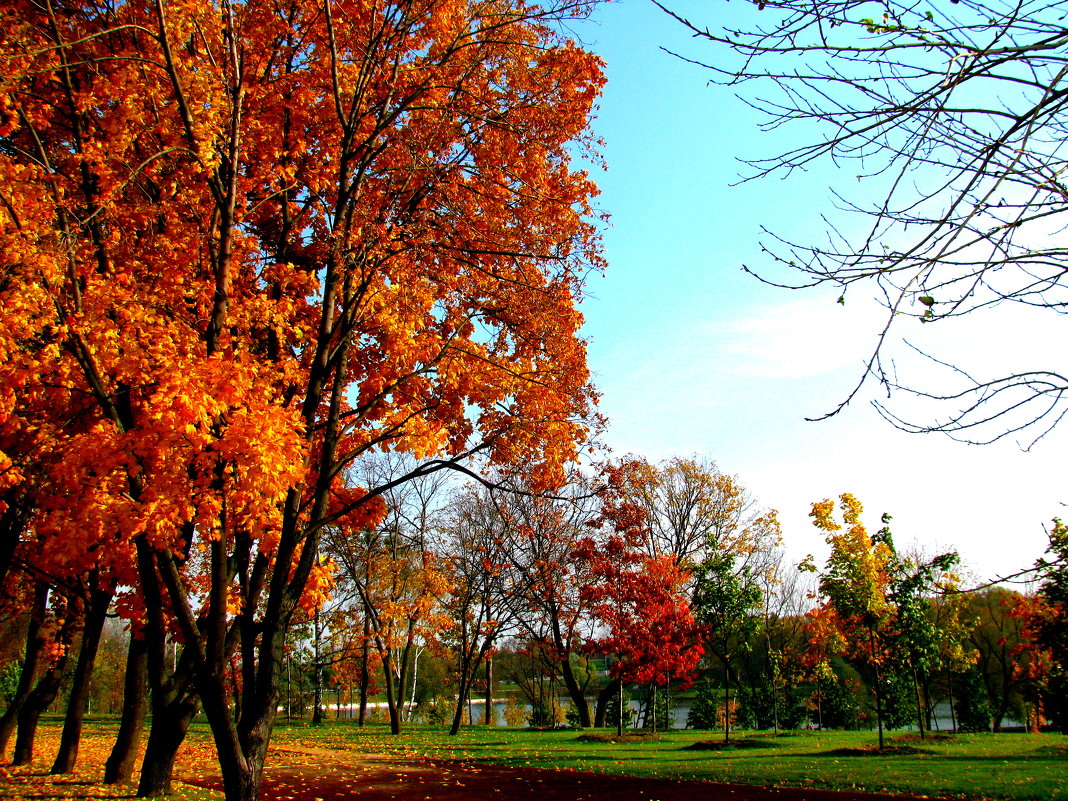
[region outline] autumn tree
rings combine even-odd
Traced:
[[[448,506],[443,529],[445,552],[450,588],[444,604],[452,624],[440,635],[453,653],[457,681],[456,704],[449,734],[458,732],[478,668],[484,665],[486,680],[485,708],[487,725],[493,722],[493,650],[516,627],[518,618],[525,611],[511,600],[521,592],[522,578],[510,558],[511,534],[506,513],[507,501],[499,497],[501,492],[479,485],[472,485],[453,496]]]
[[[687,572],[681,569],[672,555],[651,556],[644,552],[645,516],[635,508],[629,516],[617,507],[609,511],[602,524],[611,519],[613,530],[601,536],[586,536],[575,548],[575,557],[584,563],[587,579],[581,589],[594,619],[600,624],[598,636],[588,641],[587,648],[594,653],[614,657],[608,668],[614,678],[619,708],[623,705],[623,686],[628,683],[649,684],[653,689],[652,711],[655,731],[656,689],[680,680],[684,686],[690,684],[703,651],[700,641],[700,630],[690,607]],[[622,734],[623,715],[617,716],[617,733]]]
[[[385,490],[480,453],[487,462],[525,463],[541,485],[562,482],[561,465],[584,439],[593,401],[576,307],[585,273],[601,264],[590,202],[595,187],[571,159],[592,143],[587,120],[603,80],[598,59],[559,33],[556,22],[587,12],[587,3],[528,5],[521,0],[394,2],[221,3],[205,0],[112,3],[62,0],[4,5],[0,13],[2,59],[0,248],[4,255],[5,346],[4,386],[60,396],[54,413],[78,406],[78,426],[64,430],[58,418],[52,478],[65,489],[34,523],[78,542],[80,551],[136,549],[139,588],[166,609],[193,660],[195,684],[216,741],[227,799],[256,799],[281,687],[279,667],[288,625],[318,583],[323,528],[344,518],[356,528],[379,525]],[[429,458],[387,485],[354,488],[337,503],[340,477],[362,455],[387,448]],[[226,668],[236,656],[241,703],[235,708]]]
[[[530,642],[540,658],[551,658],[555,663],[552,673],[558,674],[573,707],[580,727],[587,728],[593,723],[585,693],[594,677],[584,646],[592,632],[589,604],[582,591],[588,580],[586,565],[575,557],[575,549],[588,532],[588,525],[595,517],[591,493],[580,478],[573,475],[569,483],[553,493],[534,493],[528,479],[518,474],[500,497],[508,503],[503,510],[507,523],[507,543],[511,563],[517,574],[517,590],[511,599],[521,631],[520,639]]]
[[[778,532],[768,521],[768,512],[759,505],[737,477],[722,472],[715,462],[706,459],[676,457],[654,465],[641,458],[630,457],[617,463],[612,480],[629,503],[640,509],[646,520],[645,549],[652,556],[671,556],[681,565],[694,566],[710,549],[723,548],[748,556],[766,553],[770,540],[777,540]]]
[[[796,287],[831,286],[842,302],[866,288],[885,305],[885,320],[859,384],[837,408],[845,406],[870,379],[892,389],[903,388],[882,346],[909,317],[931,324],[1012,305],[1034,315],[1058,315],[1063,308],[1065,254],[1057,235],[1068,212],[1064,142],[1068,111],[1063,64],[1068,46],[1062,10],[1058,3],[939,0],[930,3],[783,0],[758,0],[730,14],[729,23],[711,27],[673,15],[714,49],[714,57],[705,59],[715,82],[740,88],[743,98],[766,115],[765,128],[803,131],[784,154],[751,160],[752,176],[786,175],[830,161],[855,184],[832,187],[846,219],[829,221],[827,242],[787,241],[770,233],[764,249],[788,274],[763,273],[768,282]],[[911,388],[913,394],[939,402],[940,418],[924,421],[904,419],[881,403],[876,405],[894,424],[911,431],[940,430],[976,442],[1025,431],[1035,440],[1062,418],[1068,401],[1068,380],[1056,365],[1022,365],[1001,374],[968,364],[945,372],[946,385]]]
[[[1014,590],[995,586],[968,594],[967,613],[975,621],[968,634],[968,642],[976,651],[978,673],[986,685],[985,689],[991,703],[992,728],[998,732],[1005,718],[1022,715],[1022,682],[1014,652],[1023,640],[1022,621],[1010,613],[1022,596]]]
[[[326,555],[336,562],[339,578],[355,597],[368,627],[368,634],[381,666],[392,734],[401,732],[410,665],[419,648],[450,624],[443,605],[450,588],[446,559],[438,552],[435,540],[436,518],[445,499],[446,476],[439,471],[391,487],[383,496],[389,509],[379,525],[351,530],[345,525],[332,526],[327,535]],[[357,477],[384,486],[416,469],[415,460],[394,454],[366,459],[354,469]],[[313,618],[313,629],[320,624]]]

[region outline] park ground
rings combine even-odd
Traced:
[[[894,735],[883,755],[874,751],[875,736],[871,732],[734,735],[739,745],[723,750],[720,733],[687,731],[658,736],[616,738],[570,731],[468,729],[452,739],[439,728],[417,728],[393,738],[381,727],[358,728],[342,722],[317,727],[280,725],[276,731],[262,797],[282,801],[427,801],[476,801],[505,798],[509,801],[841,801],[934,798],[1056,801],[1068,797],[1068,737],[1052,734],[960,735],[920,741],[913,735]],[[78,799],[85,801],[133,797],[130,787],[103,787],[98,784],[114,730],[114,721],[96,720],[89,727],[76,774],[53,778],[46,773],[59,739],[59,721],[47,721],[42,728],[36,764],[28,768],[0,767],[0,799]],[[207,727],[195,725],[180,755],[175,798],[191,801],[211,801],[222,797]]]

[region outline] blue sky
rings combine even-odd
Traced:
[[[1045,547],[1044,522],[1065,513],[1061,502],[1068,501],[1059,460],[1068,432],[1059,430],[1025,454],[1015,442],[970,447],[936,435],[908,435],[890,428],[866,402],[857,402],[831,421],[804,422],[833,408],[854,386],[882,319],[876,306],[855,293],[843,308],[832,291],[793,292],[766,287],[741,271],[742,264],[761,269],[760,226],[800,238],[823,230],[820,214],[832,212],[828,184],[844,185],[851,178],[825,167],[786,181],[767,179],[733,187],[741,168],[737,158],[774,155],[789,139],[760,133],[756,115],[725,89],[708,85],[708,73],[662,52],[661,46],[707,59],[712,53],[647,0],[622,0],[602,7],[592,22],[575,30],[606,61],[609,80],[594,127],[604,140],[608,171],[599,176],[601,206],[613,219],[605,234],[608,274],[591,279],[585,309],[591,364],[611,426],[605,440],[619,454],[636,453],[654,460],[696,454],[715,459],[722,470],[738,475],[764,505],[779,509],[788,550],[799,559],[808,552],[823,553],[823,541],[807,519],[810,502],[850,491],[863,501],[872,530],[883,511],[892,513],[898,545],[917,541],[930,551],[956,547],[980,579],[1029,566]],[[1058,340],[1050,322],[1007,310],[1000,318],[902,331],[952,357],[985,365],[1060,357],[1050,345]],[[727,15],[747,12],[744,3],[677,1],[673,7],[708,26]],[[910,362],[904,348],[897,349],[903,363]]]

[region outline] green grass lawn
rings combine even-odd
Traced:
[[[1068,737],[1055,734],[1006,734],[960,735],[918,742],[914,735],[890,734],[887,754],[872,753],[877,739],[874,732],[804,732],[773,737],[766,733],[734,733],[732,739],[746,741],[749,747],[720,750],[693,747],[722,741],[722,732],[673,731],[653,738],[626,737],[620,742],[610,742],[610,731],[584,732],[468,727],[453,739],[443,727],[413,726],[395,738],[381,724],[360,729],[349,721],[330,721],[318,727],[300,723],[287,724],[283,718],[276,727],[272,750],[323,748],[359,754],[375,753],[416,760],[427,758],[468,760],[515,766],[584,770],[628,775],[832,789],[854,789],[947,798],[1068,801]],[[91,718],[87,723],[78,773],[67,778],[43,775],[58,743],[61,720],[49,718],[42,722],[40,758],[35,769],[0,768],[0,798],[78,798],[89,801],[129,797],[130,789],[97,786],[118,722],[111,718]],[[209,767],[214,758],[210,733],[202,717],[194,722],[178,763]],[[220,796],[182,786],[175,797],[206,800]]]
[[[360,729],[347,722],[332,722],[320,728],[281,726],[273,742],[282,748],[288,743],[393,754],[398,756],[474,760],[506,765],[587,770],[631,775],[835,789],[853,789],[946,797],[1025,799],[1068,799],[1068,737],[1055,734],[994,734],[945,736],[920,742],[915,735],[888,734],[886,754],[872,752],[877,741],[875,732],[810,732],[785,734],[775,738],[766,733],[735,733],[731,738],[748,740],[750,747],[727,750],[695,749],[695,744],[722,741],[722,732],[674,731],[651,738],[625,738],[625,742],[593,742],[576,731],[537,732],[528,730],[468,728],[452,739],[443,728],[415,726],[396,738],[381,726]]]

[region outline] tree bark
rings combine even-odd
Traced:
[[[131,636],[126,665],[122,716],[116,740],[105,766],[104,784],[126,783],[132,778],[148,708],[147,677],[148,656],[147,643],[143,637]]]
[[[94,569],[88,577],[88,603],[77,663],[74,673],[58,752],[51,770],[52,775],[71,773],[76,766],[81,735],[94,667],[106,618],[114,593],[112,589],[102,590],[97,586],[98,576]]]
[[[143,539],[137,542],[138,565],[146,611],[147,622],[144,631],[152,715],[148,740],[140,774],[137,793],[138,797],[152,797],[170,794],[176,754],[186,735],[189,725],[199,708],[199,703],[193,682],[193,652],[186,647],[171,669],[167,665],[167,634],[154,550]]]

